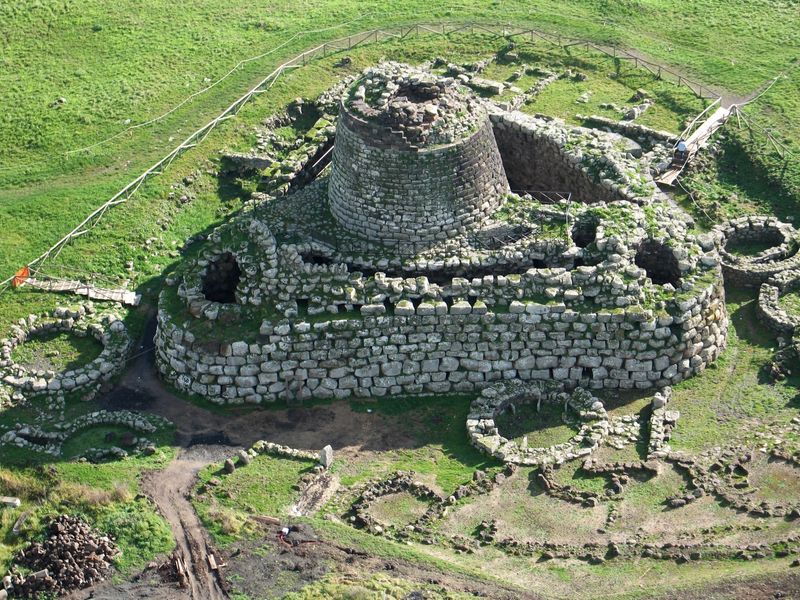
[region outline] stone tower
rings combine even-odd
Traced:
[[[329,191],[330,210],[341,226],[354,235],[393,246],[402,253],[418,251],[427,245],[456,235],[477,225],[498,208],[509,187],[487,112],[478,100],[455,80],[394,63],[385,63],[367,71],[352,87],[342,102],[337,129]]]

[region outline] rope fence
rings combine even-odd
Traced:
[[[678,85],[685,86],[701,99],[713,98],[718,99],[719,95],[709,88],[661,65],[644,59],[621,47],[553,34],[530,28],[472,23],[444,23],[440,24],[420,24],[368,30],[323,43],[301,53],[281,64],[226,108],[216,117],[186,137],[180,144],[93,211],[68,233],[47,250],[28,263],[31,274],[35,275],[44,262],[59,255],[65,246],[73,240],[89,232],[110,209],[129,200],[147,180],[161,174],[182,154],[201,143],[219,124],[233,117],[256,96],[269,90],[283,73],[290,69],[301,67],[316,59],[351,50],[364,44],[390,40],[404,40],[412,36],[435,35],[445,36],[460,33],[481,33],[510,40],[524,38],[534,42],[539,40],[559,48],[584,47],[588,51],[593,50],[616,60],[630,61],[638,68],[643,68],[659,79],[671,80]],[[0,282],[0,296],[9,289],[14,275]]]

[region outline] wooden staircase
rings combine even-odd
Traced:
[[[658,184],[672,186],[687,164],[692,160],[699,150],[705,146],[712,135],[718,130],[737,109],[735,104],[729,107],[718,106],[705,121],[700,122],[700,118],[707,113],[716,105],[720,104],[720,99],[713,103],[689,125],[682,136],[687,148],[685,156],[678,160],[674,160],[671,166],[655,180]]]

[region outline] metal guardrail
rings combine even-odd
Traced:
[[[449,35],[463,32],[488,34],[500,38],[511,39],[525,37],[532,41],[541,40],[558,47],[565,48],[579,46],[605,54],[614,59],[632,61],[636,67],[644,68],[655,76],[663,79],[667,75],[673,77],[676,84],[688,87],[700,98],[718,97],[711,89],[661,65],[641,58],[620,47],[548,33],[531,28],[490,25],[475,23],[443,23],[439,24],[423,24],[373,29],[326,42],[303,52],[280,65],[247,92],[232,103],[216,117],[192,133],[175,148],[92,212],[78,225],[46,251],[28,263],[33,275],[44,262],[57,256],[70,241],[88,232],[103,216],[109,208],[125,202],[132,197],[145,181],[162,173],[177,158],[203,141],[218,124],[236,115],[256,95],[267,92],[284,71],[302,66],[315,59],[355,48],[363,44],[389,40],[403,40],[410,36],[429,35]],[[0,283],[0,293],[5,292],[14,278],[12,275]]]

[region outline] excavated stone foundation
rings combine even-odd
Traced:
[[[326,123],[338,120],[332,164],[316,181],[284,196],[255,198],[242,213],[213,232],[198,259],[183,266],[162,293],[156,339],[159,370],[175,386],[219,403],[233,403],[474,391],[504,380],[555,381],[564,388],[621,389],[665,387],[700,372],[724,350],[728,324],[716,237],[690,234],[691,219],[660,194],[636,145],[619,135],[568,126],[562,122],[507,111],[478,98],[456,80],[390,62],[368,70],[348,88],[338,88],[339,104],[327,93],[319,104]],[[221,301],[208,293],[206,281],[231,284],[232,277],[215,277],[222,265],[236,264],[240,277]],[[565,188],[572,200],[541,201],[539,194],[509,193],[506,175],[514,187]]]

